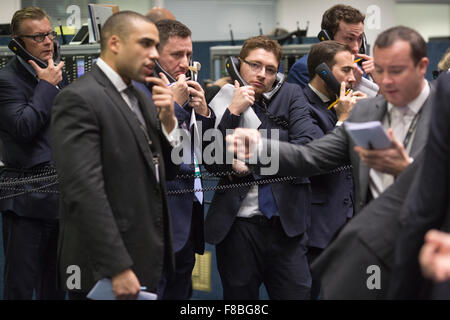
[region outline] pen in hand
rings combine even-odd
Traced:
[[[329,111],[334,105],[335,105],[339,102],[339,98],[333,102],[328,108]],[[345,95],[346,95],[352,91],[353,90],[349,88],[345,93]]]

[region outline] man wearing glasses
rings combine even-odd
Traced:
[[[241,162],[207,165],[208,170],[234,173],[222,178],[218,185],[233,185],[216,191],[205,221],[205,241],[216,245],[217,263],[223,286],[224,299],[243,299],[254,300],[259,298],[259,287],[263,282],[271,299],[309,299],[311,280],[306,254],[306,231],[310,218],[310,184],[307,178],[299,178],[285,182],[270,183],[263,180],[277,178],[277,176],[256,176]],[[282,55],[281,48],[278,43],[263,36],[259,36],[246,40],[239,55],[240,63],[238,69],[242,78],[249,85],[241,86],[236,80],[234,92],[231,102],[222,115],[218,128],[224,136],[227,129],[246,127],[245,120],[248,112],[254,112],[259,120],[253,127],[257,126],[260,131],[265,129],[273,137],[276,133],[280,140],[302,145],[322,135],[321,130],[313,123],[308,111],[307,103],[299,85],[284,83],[270,100],[262,95],[271,91],[276,83],[277,73]]]
[[[16,178],[26,178],[53,169],[52,151],[49,140],[49,128],[51,111],[54,98],[67,82],[62,70],[64,63],[61,62],[55,66],[53,62],[55,33],[52,29],[48,16],[42,9],[35,7],[28,7],[15,12],[11,22],[12,37],[18,41],[31,55],[48,64],[48,68],[41,68],[33,61],[28,61],[16,56],[0,71],[0,137],[3,143],[2,160],[6,166],[1,179]],[[0,210],[2,214],[3,240],[5,259],[4,286],[4,299],[32,299],[34,291],[36,299],[64,299],[64,293],[57,290],[56,283],[56,260],[58,229],[58,196],[54,193],[29,192],[18,196],[5,198],[5,190],[0,190]],[[43,188],[45,183],[20,185],[22,189]]]

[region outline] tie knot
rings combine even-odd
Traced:
[[[127,88],[123,90],[124,93],[129,96],[135,96],[135,89],[133,85],[131,83]]]

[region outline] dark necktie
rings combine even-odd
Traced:
[[[275,199],[272,191],[271,184],[259,184],[258,187],[258,206],[260,211],[269,219],[278,211]],[[263,113],[259,106],[253,105],[252,107],[259,118],[261,122],[265,122],[262,116]],[[254,175],[256,180],[260,180],[262,178],[258,175]]]
[[[137,93],[135,87],[131,84],[123,91],[128,97],[130,101],[130,107],[139,122],[144,129],[146,129],[146,125],[141,111],[139,107],[139,102],[137,97]]]

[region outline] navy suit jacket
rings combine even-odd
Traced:
[[[49,137],[50,120],[53,101],[60,90],[45,80],[39,80],[26,69],[15,56],[0,72],[0,137],[3,143],[2,154],[2,160],[6,166],[18,169],[28,169],[44,165],[53,165],[53,160]],[[0,200],[0,211],[10,210],[21,216],[50,219],[58,217],[57,196],[53,194],[33,192],[23,196]],[[19,178],[25,176],[18,172],[4,172],[3,177]],[[64,75],[63,81],[57,85],[62,88],[68,83]],[[27,188],[36,188],[36,184],[23,186]]]
[[[312,190],[311,227],[308,233],[308,245],[320,248],[325,248],[338,230],[344,225],[348,218],[352,217],[353,213],[353,178],[350,167],[342,171],[310,177]],[[303,90],[305,96],[309,102],[312,117],[316,120],[318,125],[322,130],[322,136],[334,130],[337,120],[337,116],[334,109],[328,111],[328,105],[321,100],[308,85]]]
[[[307,87],[307,85],[309,82],[310,78],[307,65],[307,61],[308,59],[309,53],[307,53],[294,63],[289,71],[288,76],[288,82],[300,85],[303,88]]]
[[[288,129],[277,125],[264,114],[259,115],[261,122],[259,129],[279,129],[279,140],[299,144],[305,144],[319,137],[322,133],[313,120],[310,115],[306,100],[299,86],[294,84],[285,83],[274,97],[268,106],[268,111],[273,115],[285,118],[289,124]],[[311,192],[309,178],[298,177],[291,181],[271,184],[272,190],[277,206],[282,226],[286,235],[290,237],[301,235],[306,231],[310,221],[310,214]],[[228,233],[243,201],[251,187],[236,187],[234,188],[216,190],[205,221],[205,239],[208,243],[217,244],[221,242]],[[225,138],[225,129],[233,129],[239,126],[240,117],[231,114],[227,108],[218,127]],[[219,185],[230,184],[236,184],[254,181],[253,175],[248,175],[240,178],[236,176],[225,176],[220,180]],[[231,171],[232,165],[219,165],[215,166],[206,166],[209,171]],[[273,178],[272,175],[266,178]]]
[[[204,253],[204,242],[203,225],[204,215],[203,210],[193,215],[193,204],[195,196],[194,192],[186,192],[186,193],[168,196],[168,205],[172,223],[174,252],[176,252],[182,249],[188,240],[191,228],[191,222],[195,224],[195,230],[202,230],[202,233],[194,235],[194,247],[196,252],[200,254]],[[191,176],[191,178],[183,179],[175,179],[167,181],[167,188],[169,191],[190,189],[194,189],[194,178],[195,168],[193,162],[190,164],[181,163],[178,174]],[[183,128],[189,130],[192,112],[192,108],[188,106],[182,107],[175,102],[175,116],[177,117],[179,128]],[[214,127],[215,117],[211,109],[211,117],[209,118],[196,114],[196,119],[202,123],[202,133],[206,130]],[[144,84],[140,83],[134,82],[135,86],[144,92],[151,98],[151,92]]]

